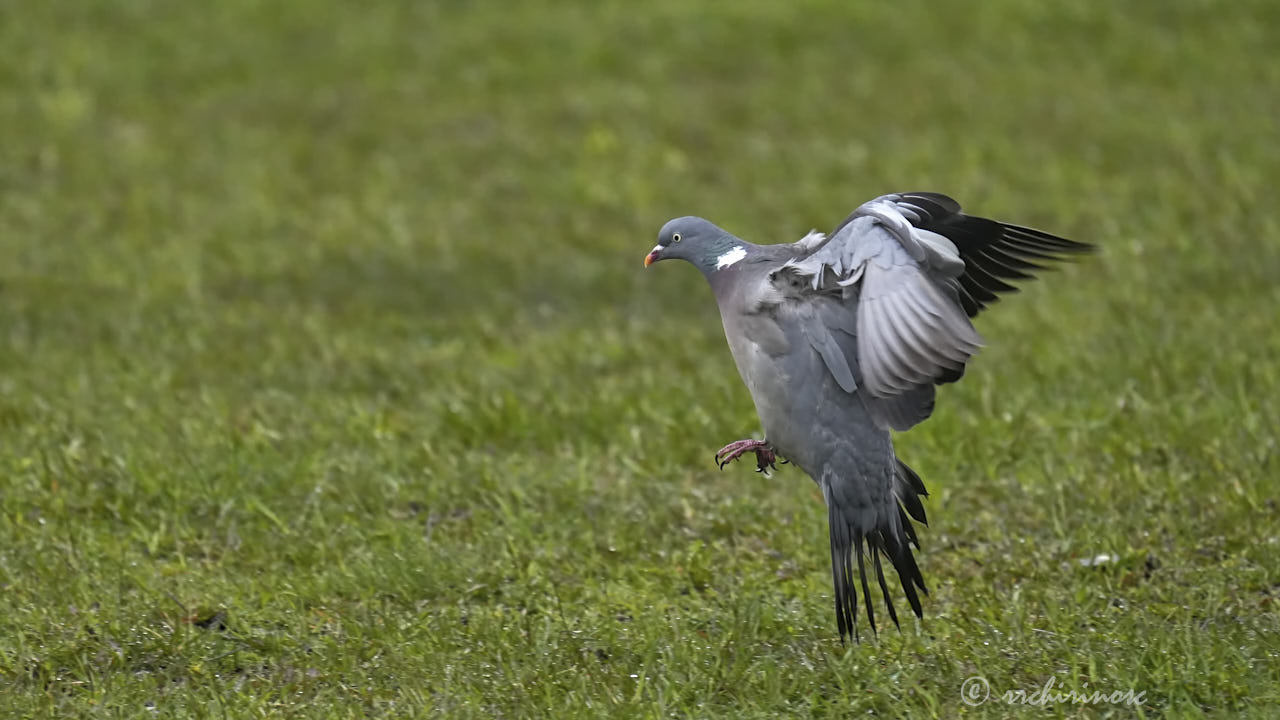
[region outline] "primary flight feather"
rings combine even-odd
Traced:
[[[921,547],[910,520],[927,523],[920,497],[928,495],[919,476],[894,455],[890,430],[907,430],[932,414],[936,384],[958,381],[982,340],[969,320],[1004,293],[1017,291],[1011,282],[1028,279],[1046,264],[1094,247],[1023,227],[963,214],[957,202],[940,193],[914,192],[882,196],[860,206],[828,236],[812,232],[796,243],[755,246],[698,217],[676,218],[665,224],[644,263],[681,258],[698,267],[711,284],[734,361],[753,399],[767,439],[732,442],[715,455],[721,467],[745,453],[755,452],[759,470],[771,467],[779,456],[801,468],[821,487],[828,509],[837,624],[841,637],[856,633],[857,589],[854,584],[854,563],[870,626],[876,628],[866,565],[870,564],[891,620],[899,623],[880,558],[885,557],[897,571],[903,591],[917,617],[922,615],[919,592],[928,592],[910,546]]]

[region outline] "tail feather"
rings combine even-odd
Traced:
[[[862,589],[864,602],[869,621],[873,634],[877,633],[877,629],[874,617],[874,607],[871,601],[870,594],[864,564],[863,541],[863,537],[859,535],[855,535],[855,553],[857,557],[858,571]]]
[[[899,506],[899,522],[903,530],[908,544],[914,544],[917,549],[921,547],[915,531],[905,510]]]
[[[871,554],[874,562],[874,568],[884,601],[891,619],[896,627],[900,627],[896,611],[892,602],[892,598],[885,579],[880,558],[880,554],[884,551],[883,546],[877,543],[873,543]]]
[[[856,554],[859,581],[869,623],[873,632],[877,631],[863,551],[864,541],[872,559],[872,565],[890,618],[896,627],[900,625],[884,573],[881,556],[887,558],[897,572],[905,595],[915,615],[921,619],[923,614],[919,593],[929,594],[910,546],[921,547],[910,519],[927,524],[920,496],[928,496],[923,483],[915,472],[898,459],[895,469],[893,495],[898,505],[897,513],[879,513],[880,523],[870,531],[858,527],[850,520],[859,516],[855,513],[848,513],[836,497],[828,495],[830,535],[837,624],[842,640],[851,634],[858,641],[856,622],[858,598],[853,576],[853,558]],[[885,516],[897,521],[884,521]]]
[[[832,509],[829,514],[833,577],[838,631],[842,640],[851,633],[857,641],[856,619],[857,615],[857,601],[856,594],[852,593],[852,570],[850,562],[851,528],[839,518],[838,512]],[[829,503],[829,508],[835,507]]]
[[[921,479],[917,473],[899,459],[895,458],[896,466],[896,479],[900,485],[906,485],[905,489],[910,491],[918,495],[927,497],[928,493]],[[911,493],[900,493],[899,496],[901,500],[903,495],[908,495]]]

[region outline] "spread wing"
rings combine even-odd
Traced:
[[[1067,260],[1069,256],[1096,251],[1095,245],[1073,241],[1030,228],[963,214],[958,202],[943,194],[928,192],[911,192],[883,196],[855,210],[833,233],[833,238],[867,208],[883,202],[893,206],[913,227],[945,237],[954,245],[965,267],[954,284],[967,316],[974,317],[1002,294],[1017,292],[1017,287],[1009,283],[1032,279],[1034,272],[1050,269],[1050,263]]]
[[[883,196],[861,206],[824,241],[797,244],[800,254],[772,273],[770,279],[780,293],[802,303],[821,297],[825,306],[838,297],[840,307],[854,319],[856,342],[839,345],[855,347],[854,357],[833,358],[835,347],[828,346],[820,354],[846,390],[847,368],[855,368],[872,410],[894,429],[905,429],[924,419],[932,411],[933,385],[959,379],[967,362],[983,343],[969,320],[1001,294],[1016,291],[1012,282],[1032,278],[1031,273],[1066,255],[1092,250],[1092,246],[1021,227],[962,214],[956,201],[937,193],[905,193]],[[828,321],[831,330],[847,330],[849,317]]]

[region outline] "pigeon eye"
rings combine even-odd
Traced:
[[[680,233],[673,233],[672,238],[673,243],[680,243],[682,238]]]

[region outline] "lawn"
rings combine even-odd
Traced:
[[[1090,3],[1001,0],[983,3],[689,2],[179,2],[54,0],[0,4],[0,649],[0,717],[874,717],[1276,716],[1280,711],[1280,409],[1280,223],[1274,210],[1280,178],[1280,6],[1263,0]],[[923,618],[843,646],[834,630],[825,507],[816,485],[794,468],[764,478],[744,462],[718,472],[712,451],[760,429],[704,282],[689,265],[641,266],[664,220],[693,212],[755,242],[783,242],[835,224],[863,200],[894,190],[942,190],[976,212],[1101,245],[1102,252],[1030,284],[977,319],[988,344],[960,384],[943,388],[934,417],[895,442],[932,491],[918,561],[930,588]],[[1005,705],[1000,694],[1053,690],[1143,692],[1139,705]],[[960,686],[975,675],[989,682],[989,701],[966,705]]]

